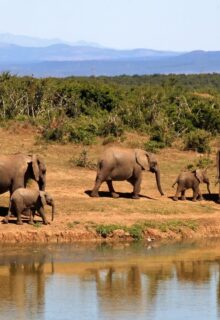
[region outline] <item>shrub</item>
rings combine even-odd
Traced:
[[[70,159],[70,163],[74,165],[74,166],[81,167],[85,168],[94,169],[96,168],[96,164],[92,162],[88,159],[88,151],[85,149],[83,149],[81,153],[80,153],[78,158],[72,158]]]
[[[159,150],[160,149],[164,148],[166,146],[164,142],[152,141],[151,140],[149,141],[144,144],[144,148],[145,150],[150,152],[157,153]]]
[[[193,171],[197,169],[197,168],[202,169],[204,169],[211,166],[213,163],[213,161],[208,157],[200,157],[200,158],[191,163],[188,164],[186,168],[188,170]]]
[[[154,125],[151,130],[150,135],[150,140],[153,141],[157,142],[160,147],[171,146],[172,142],[173,142],[174,134],[172,130],[166,126],[165,127],[158,125]]]
[[[210,143],[211,135],[210,133],[202,129],[197,129],[197,130],[190,132],[185,136],[184,140],[185,148],[183,149],[188,150],[192,150],[196,151],[200,153],[210,152],[210,148],[209,143]]]
[[[99,132],[99,128],[100,124],[98,119],[84,116],[85,117],[81,116],[83,117],[79,117],[76,121],[68,123],[68,129],[67,127],[68,135],[68,141],[77,143],[81,143],[85,145],[89,145],[93,143],[95,139]]]
[[[123,124],[122,123],[120,119],[117,115],[115,116],[111,115],[105,120],[104,120],[100,128],[99,133],[100,135],[105,137],[109,135],[116,137],[120,137],[124,132]]]
[[[59,142],[63,141],[65,132],[64,133],[64,128],[62,127],[58,127],[60,128],[45,128],[43,131],[42,136],[44,140],[49,141],[59,141]]]

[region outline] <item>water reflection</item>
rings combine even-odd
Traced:
[[[136,247],[124,247],[116,249],[109,247],[56,246],[29,248],[20,247],[16,248],[2,247],[0,259],[0,319],[88,319],[134,319],[184,319],[188,318],[199,319],[218,319],[220,315],[220,283],[219,279],[220,261],[220,241],[216,240],[206,244],[187,243],[179,245],[169,245],[150,249],[144,246]]]

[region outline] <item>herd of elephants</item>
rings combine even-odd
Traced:
[[[20,153],[9,155],[0,155],[0,194],[10,191],[10,200],[8,213],[2,222],[7,224],[12,213],[17,219],[17,224],[22,225],[22,213],[29,217],[29,223],[33,224],[34,216],[37,210],[45,225],[49,223],[45,215],[44,207],[46,204],[52,207],[52,221],[55,213],[55,203],[53,198],[49,193],[45,191],[46,185],[46,166],[44,160],[41,156],[34,154],[29,155]],[[163,195],[160,179],[160,169],[157,161],[155,155],[140,149],[131,149],[112,146],[105,149],[99,159],[97,166],[97,173],[94,187],[91,193],[91,197],[97,197],[99,189],[102,183],[106,182],[112,197],[116,198],[120,196],[115,192],[113,185],[113,181],[120,181],[127,180],[134,187],[131,195],[133,199],[138,199],[141,187],[142,171],[147,170],[155,174],[157,187],[161,195]],[[191,171],[181,172],[173,185],[177,184],[176,192],[173,198],[176,201],[181,194],[181,200],[185,200],[185,191],[191,188],[193,191],[193,201],[202,200],[202,195],[199,186],[202,182],[206,183],[208,191],[210,194],[209,181],[206,170],[198,169],[192,172]],[[39,186],[39,190],[27,188],[27,183],[29,179],[35,180]],[[220,180],[219,167],[220,159],[220,149],[217,153],[216,167],[217,165],[217,175],[218,183]]]

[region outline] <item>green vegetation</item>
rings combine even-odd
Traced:
[[[40,128],[42,138],[48,141],[56,141],[61,143],[72,142],[87,145],[93,143],[98,136],[102,137],[107,141],[121,138],[125,131],[133,130],[149,135],[149,141],[144,144],[148,150],[156,151],[161,148],[171,145],[176,138],[182,138],[185,144],[185,148],[205,152],[209,151],[209,141],[211,137],[220,133],[220,74],[184,75],[167,75],[104,77],[93,78],[73,77],[61,79],[56,78],[38,79],[30,77],[17,77],[5,72],[0,75],[0,121],[3,126],[7,120],[27,121]]]
[[[191,150],[196,151],[200,153],[210,152],[210,147],[209,145],[211,137],[211,133],[208,132],[202,129],[197,129],[194,131],[192,131],[188,133],[185,137],[184,141],[185,143],[185,149],[187,150]]]
[[[181,232],[181,228],[185,227],[194,231],[197,229],[198,225],[196,221],[190,220],[169,220],[164,222],[154,221],[146,221],[138,223],[136,223],[129,227],[121,225],[112,224],[108,225],[96,225],[96,232],[101,236],[105,238],[112,235],[114,231],[118,230],[122,230],[124,231],[135,240],[141,240],[143,237],[145,230],[146,232],[148,228],[154,229],[158,229],[162,232],[168,232],[169,230],[177,233]]]
[[[84,148],[77,158],[72,158],[70,159],[70,163],[74,165],[74,166],[86,168],[92,169],[96,169],[97,166],[96,163],[91,162],[88,158],[88,151],[85,149]]]
[[[208,168],[213,165],[213,161],[208,157],[203,157],[205,158],[200,157],[200,158],[195,160],[191,163],[188,164],[186,169],[191,170],[189,171],[193,171],[197,169],[198,168],[203,169]]]

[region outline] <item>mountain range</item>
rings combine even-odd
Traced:
[[[59,39],[42,39],[31,37],[6,34],[0,34],[0,72],[7,71],[19,75],[32,75],[38,77],[54,76],[58,77],[73,76],[101,76],[99,75],[111,76],[124,74],[131,75],[155,74],[182,73],[207,73],[220,72],[220,51],[199,51],[186,52],[162,51],[141,48],[130,50],[123,50],[106,48],[94,43],[89,43],[82,41],[74,43],[66,42]]]

